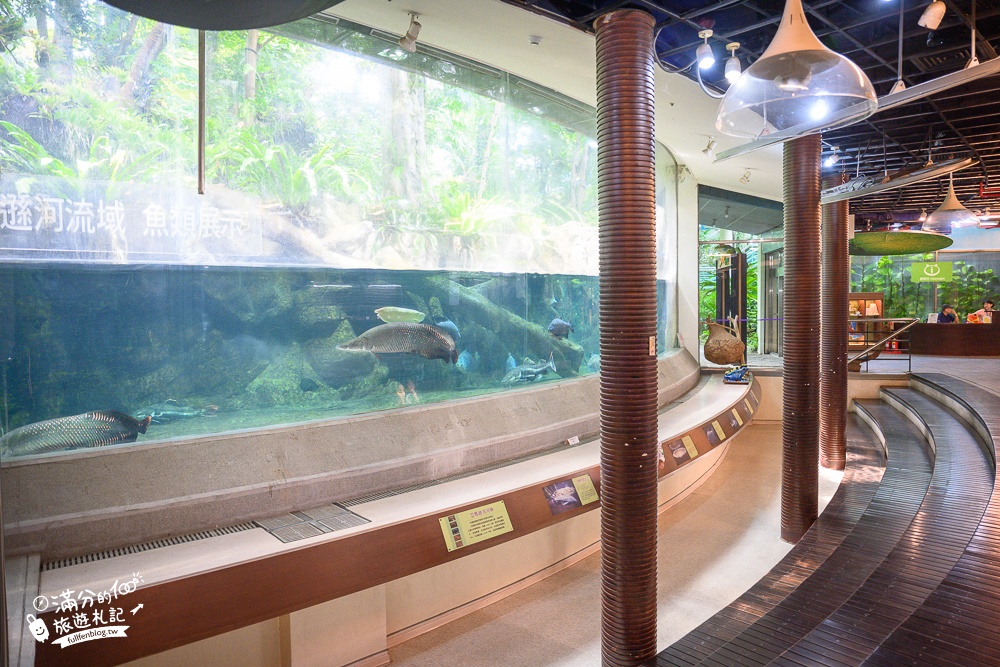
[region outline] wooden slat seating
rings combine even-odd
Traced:
[[[820,517],[807,534],[768,574],[733,603],[661,653],[657,664],[693,665],[699,662],[773,608],[813,572],[842,542],[868,507],[882,480],[885,469],[885,457],[881,446],[873,432],[854,415],[849,415],[847,464],[845,469],[844,480]]]
[[[980,438],[955,415],[915,389],[883,389],[883,395],[922,418],[937,445],[932,481],[919,511],[898,544],[856,593],[809,634],[771,664],[783,666],[822,663],[845,665],[859,665],[903,622],[919,607],[944,579],[963,553],[983,516],[993,485],[993,469]]]
[[[1000,497],[994,483],[986,510],[973,538],[966,547],[962,556],[937,588],[911,616],[885,640],[863,665],[942,665],[968,667],[1000,665],[1000,636],[997,631],[1000,626]],[[923,379],[955,398],[976,414],[990,436],[989,444],[995,462],[995,445],[1000,437],[1000,395],[952,377],[939,374],[927,374],[915,379],[919,388]]]
[[[774,589],[775,605],[760,615],[747,599],[757,587],[658,656],[657,665],[860,665],[925,603],[959,561],[977,530],[994,484],[994,468],[979,436],[947,408],[912,389],[886,390],[883,395],[924,423],[918,428],[885,402],[860,400],[858,407],[878,423],[887,443],[888,461],[881,485],[851,531],[815,570],[790,592]],[[824,527],[822,517],[779,567],[795,557],[802,543],[809,544]],[[928,431],[937,447],[936,458],[921,431]],[[855,482],[845,474],[845,487]],[[881,664],[912,664],[889,661]]]

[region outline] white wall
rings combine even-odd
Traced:
[[[678,330],[683,346],[696,359],[700,359],[698,334],[699,328],[698,244],[698,183],[688,170],[682,168],[678,186],[678,255],[677,259],[678,273]]]

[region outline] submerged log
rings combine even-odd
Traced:
[[[436,298],[443,305],[444,315],[460,314],[462,319],[474,321],[491,330],[503,341],[513,349],[519,349],[523,343],[526,356],[540,360],[547,359],[551,352],[558,374],[562,377],[578,376],[584,352],[582,347],[569,340],[554,337],[547,331],[546,326],[530,322],[497,305],[478,292],[443,277],[428,277],[423,279],[425,288],[415,290]]]

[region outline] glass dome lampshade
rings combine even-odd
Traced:
[[[721,103],[716,123],[717,129],[729,135],[755,138],[774,132],[797,128],[804,134],[846,125],[871,115],[877,109],[877,99],[871,82],[861,69],[847,58],[831,50],[820,42],[807,23],[801,0],[786,0],[783,16],[776,35],[764,53],[728,89]],[[848,108],[853,111],[843,115]]]
[[[954,228],[978,226],[979,220],[977,216],[962,205],[955,195],[953,183],[953,175],[950,175],[949,190],[945,200],[939,208],[928,216],[921,226],[921,230],[943,234],[949,234]]]

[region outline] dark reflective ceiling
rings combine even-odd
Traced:
[[[976,164],[954,175],[959,198],[971,209],[1000,208],[1000,77],[992,76],[877,115],[861,123],[824,134],[824,158],[839,146],[840,164],[824,172],[842,170],[869,175],[920,166],[930,157],[939,163],[952,156],[972,156]],[[972,0],[944,0],[948,10],[938,29],[930,32],[917,23],[929,0],[820,0],[803,3],[814,31],[827,46],[847,56],[865,70],[880,97],[887,94],[896,81],[900,2],[904,2],[902,79],[910,86],[963,68],[970,59]],[[651,0],[626,2],[611,0],[505,0],[526,9],[547,14],[591,33],[593,19],[609,11],[626,7],[644,9],[654,15],[659,30],[655,48],[662,59],[677,69],[690,66],[699,43],[698,30],[711,27],[715,33],[711,41],[717,60],[715,67],[702,74],[708,84],[720,91],[727,87],[723,75],[726,42],[740,42],[739,54],[744,68],[761,54],[774,36],[784,4],[783,0]],[[947,179],[934,180],[852,201],[851,208],[854,213],[938,208],[947,190]],[[996,57],[1000,46],[1000,0],[980,0],[975,3],[978,59],[982,62]],[[997,191],[996,198],[980,197],[980,186]]]

